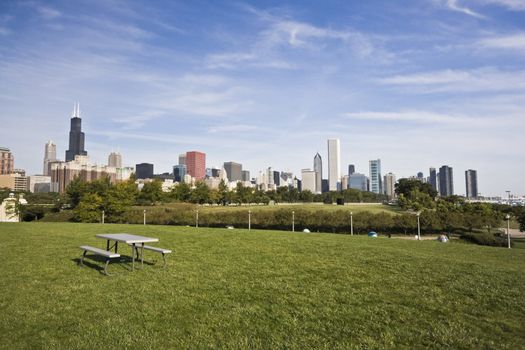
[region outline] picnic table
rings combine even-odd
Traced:
[[[116,254],[118,251],[118,244],[119,242],[127,244],[132,246],[132,270],[134,270],[135,252],[140,248],[141,267],[143,268],[144,254],[144,243],[158,242],[160,240],[157,238],[148,237],[124,233],[114,233],[112,234],[97,234],[96,237],[98,238],[107,239],[106,250],[110,251],[113,247]],[[111,247],[110,245],[111,240],[115,242]]]

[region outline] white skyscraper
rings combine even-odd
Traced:
[[[379,159],[375,160],[370,160],[369,162],[370,174],[370,192],[374,193],[379,194],[383,193],[382,186],[381,165],[381,161],[382,160]]]
[[[317,177],[316,175],[316,171],[309,169],[302,169],[301,174],[302,187],[302,191],[308,190],[309,191],[313,193],[317,192],[316,191],[316,181]]]
[[[341,170],[340,153],[340,143],[339,139],[328,139],[328,171],[329,191],[336,191],[340,189]]]
[[[311,192],[316,193],[322,193],[322,159],[319,153],[317,153],[314,158],[314,167],[313,169],[315,173],[316,179],[316,187],[314,191]]]
[[[56,157],[56,145],[50,140],[45,146],[45,152],[43,166],[43,175],[46,176],[50,176],[50,169],[49,164],[50,162],[54,162],[57,160]]]
[[[122,157],[120,153],[116,152],[111,152],[108,157],[108,166],[118,168],[122,168]]]

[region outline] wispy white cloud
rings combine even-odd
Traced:
[[[132,115],[120,117],[112,118],[112,121],[116,123],[121,124],[124,130],[133,130],[142,128],[146,123],[160,117],[164,114],[162,111],[147,111],[137,115]]]
[[[377,79],[378,83],[385,85],[411,87],[413,92],[429,93],[432,92],[465,92],[488,91],[519,91],[525,89],[525,70],[513,71],[506,71],[494,68],[482,68],[471,70],[454,70],[450,69],[444,70],[402,75],[397,75],[389,77]]]
[[[241,67],[265,68],[280,69],[284,69],[284,70],[297,68],[296,64],[280,59],[268,57],[266,53],[256,53],[255,52],[236,52],[216,54],[209,55],[206,60],[206,67],[210,69],[235,69]]]
[[[478,2],[485,4],[492,4],[502,6],[514,11],[521,11],[525,10],[525,1],[521,0],[475,0]]]
[[[499,49],[503,49],[516,50],[525,52],[525,32],[521,32],[516,34],[504,36],[498,36],[481,39],[478,43],[478,45],[484,48]]]
[[[258,68],[289,69],[296,69],[302,67],[298,61],[289,58],[298,52],[307,56],[319,54],[329,48],[335,48],[346,55],[388,64],[393,61],[394,55],[378,45],[377,41],[373,37],[359,31],[347,28],[337,29],[326,27],[317,26],[310,23],[293,19],[289,16],[278,15],[251,7],[243,7],[250,13],[265,27],[257,33],[255,38],[247,50],[238,50],[211,54],[207,57],[206,62],[208,68],[223,68],[230,69],[243,67]]]
[[[402,122],[407,122],[428,123],[433,124],[437,123],[442,124],[467,124],[477,122],[479,122],[479,118],[474,118],[462,115],[444,114],[420,110],[405,110],[407,111],[391,112],[385,112],[369,111],[345,113],[341,116],[351,119],[375,121]]]
[[[232,125],[218,125],[210,127],[208,131],[210,133],[225,133],[240,132],[244,132],[253,131],[258,129],[258,127],[254,125],[240,124],[234,124]]]
[[[36,9],[42,18],[46,19],[47,20],[52,20],[57,18],[61,16],[61,12],[53,8],[46,6],[37,6]]]
[[[470,16],[482,19],[483,19],[487,18],[485,16],[479,13],[474,11],[467,7],[459,4],[458,0],[446,0],[445,5],[447,8],[454,11],[463,13]]]

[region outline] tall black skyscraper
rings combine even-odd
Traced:
[[[69,136],[69,149],[67,150],[65,155],[66,161],[73,161],[76,155],[87,155],[87,151],[84,150],[84,142],[85,136],[81,129],[81,120],[80,115],[79,104],[77,103],[74,107],[73,114],[71,120],[71,124]]]
[[[453,168],[446,165],[443,166],[439,168],[439,192],[441,196],[450,196],[454,194],[453,179]]]
[[[355,165],[353,164],[349,164],[348,169],[348,174],[349,176],[355,173]]]

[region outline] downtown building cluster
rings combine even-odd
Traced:
[[[274,190],[284,186],[302,191],[309,191],[315,194],[319,194],[329,191],[339,191],[347,189],[354,189],[386,195],[390,199],[395,199],[396,175],[390,172],[382,176],[381,159],[369,160],[368,175],[356,171],[355,164],[348,165],[348,172],[343,176],[342,172],[340,139],[327,139],[327,174],[323,174],[323,158],[319,152],[314,155],[312,168],[302,169],[300,179],[290,172],[273,170],[271,167],[259,172],[257,176],[250,177],[250,172],[243,168],[242,164],[232,161],[224,162],[221,168],[206,167],[206,156],[204,152],[192,150],[179,155],[177,164],[173,165],[171,173],[155,174],[153,163],[137,163],[135,167],[123,166],[122,155],[117,152],[110,152],[107,165],[98,165],[91,162],[85,147],[85,135],[83,131],[79,103],[74,106],[70,122],[69,147],[66,151],[64,161],[58,159],[56,146],[51,140],[44,146],[43,174],[25,177],[25,171],[14,168],[14,158],[8,148],[0,148],[0,187],[6,187],[16,191],[47,192],[64,192],[70,182],[77,177],[85,181],[108,178],[112,183],[129,180],[133,173],[140,189],[146,181],[163,180],[163,190],[168,191],[179,183],[184,183],[194,186],[197,181],[202,181],[211,188],[218,188],[222,181],[231,190],[240,182],[247,187],[254,187],[264,191]],[[443,164],[439,169],[430,168],[427,178],[420,172],[411,178],[428,183],[442,196],[454,195],[453,168]],[[466,198],[475,199],[479,196],[477,182],[477,171],[470,169],[465,172]]]

